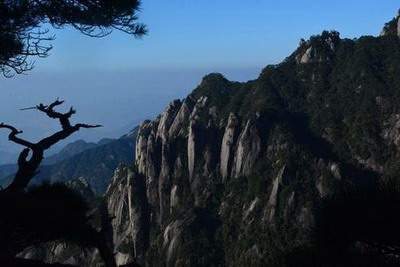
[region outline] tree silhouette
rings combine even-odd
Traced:
[[[69,118],[76,112],[72,107],[67,113],[59,113],[54,110],[55,107],[61,105],[64,101],[57,100],[47,106],[40,104],[34,108],[46,114],[49,118],[58,119],[61,125],[62,129],[56,133],[43,139],[36,143],[32,143],[18,137],[18,134],[23,133],[14,127],[0,122],[0,128],[10,129],[11,133],[9,135],[9,140],[15,143],[26,147],[21,153],[18,159],[18,170],[14,179],[10,185],[4,190],[7,192],[23,191],[35,175],[38,168],[43,158],[44,151],[48,149],[55,144],[83,128],[93,128],[102,127],[99,125],[77,124],[71,125]],[[28,161],[27,159],[30,151],[32,155]]]
[[[16,73],[19,74],[32,69],[33,63],[29,58],[33,56],[42,57],[48,56],[48,52],[52,49],[51,42],[55,37],[49,34],[49,29],[45,26],[50,25],[55,28],[61,28],[65,26],[71,26],[86,35],[93,37],[103,37],[109,34],[115,29],[139,37],[146,33],[146,28],[144,24],[138,22],[138,18],[137,14],[140,9],[140,0],[134,0],[18,0],[6,0],[0,2],[0,71],[4,76],[9,77]]]
[[[105,206],[102,210],[102,226],[99,232],[89,224],[88,207],[83,198],[64,185],[46,185],[27,191],[27,186],[38,171],[45,151],[55,144],[82,129],[102,127],[100,125],[78,124],[72,125],[69,118],[77,112],[71,107],[66,113],[57,112],[54,108],[64,103],[58,99],[49,105],[40,104],[30,109],[35,109],[43,113],[50,118],[58,120],[61,126],[61,130],[35,143],[26,140],[17,136],[23,132],[18,130],[13,126],[1,122],[0,129],[10,130],[9,140],[17,144],[25,147],[19,155],[18,164],[18,170],[12,182],[4,189],[0,191],[0,262],[9,266],[30,266],[27,260],[15,259],[16,255],[29,247],[40,243],[59,240],[73,242],[84,247],[93,247],[98,249],[100,254],[107,266],[112,267],[116,266],[111,246],[106,237],[105,232],[110,220]]]

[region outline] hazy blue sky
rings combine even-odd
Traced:
[[[337,0],[333,1],[315,0],[291,1],[249,0],[245,1],[231,0],[144,0],[140,19],[150,28],[149,35],[138,41],[128,35],[116,32],[104,39],[95,39],[83,36],[74,30],[68,28],[55,32],[57,36],[50,58],[36,61],[36,68],[27,74],[10,79],[0,78],[0,120],[13,123],[26,131],[27,136],[36,137],[53,130],[57,125],[46,120],[34,112],[21,112],[16,109],[59,97],[64,98],[78,108],[77,119],[86,122],[101,123],[105,125],[104,129],[87,132],[79,136],[89,139],[95,139],[101,136],[115,136],[122,133],[144,118],[151,118],[160,112],[171,99],[183,97],[194,88],[204,74],[211,72],[223,72],[229,79],[244,80],[256,78],[261,68],[268,64],[279,62],[296,48],[300,38],[307,38],[324,30],[337,30],[345,37],[353,38],[362,35],[378,35],[385,22],[391,19],[400,7],[399,2],[394,0],[375,1],[369,0]],[[0,133],[0,150],[11,148],[3,142],[7,137]]]
[[[333,1],[315,0],[290,1],[250,0],[145,0],[143,4],[142,21],[149,25],[150,35],[137,42],[126,34],[116,33],[107,39],[95,40],[81,36],[75,31],[64,31],[59,33],[53,58],[42,64],[44,69],[73,70],[81,69],[86,70],[123,70],[139,68],[202,68],[247,67],[262,66],[271,62],[278,62],[296,47],[300,38],[332,29],[338,30],[344,37],[353,37],[366,34],[378,34],[384,22],[393,17],[400,6],[400,2],[393,0],[337,0]]]

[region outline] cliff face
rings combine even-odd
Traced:
[[[282,266],[281,256],[300,247],[305,247],[312,242],[308,231],[315,225],[315,210],[323,199],[350,185],[359,186],[371,185],[373,181],[394,179],[399,158],[400,98],[400,42],[397,36],[365,37],[353,40],[341,39],[337,32],[325,32],[301,43],[300,47],[281,64],[266,67],[257,80],[241,83],[228,81],[221,74],[211,74],[205,77],[197,89],[185,99],[173,101],[156,120],[143,122],[139,130],[136,142],[136,158],[134,167],[122,167],[117,170],[106,195],[109,201],[109,212],[117,217],[114,222],[114,239],[119,263],[127,263],[133,259],[145,266],[262,266],[275,265]]]
[[[270,130],[263,129],[264,123],[259,113],[245,120],[231,112],[226,119],[219,118],[218,109],[207,96],[196,98],[190,95],[186,100],[173,102],[157,120],[145,122],[141,127],[137,138],[136,155],[137,170],[119,169],[108,192],[110,213],[116,214],[114,233],[117,246],[122,243],[134,245],[127,251],[117,249],[120,263],[124,263],[136,256],[139,263],[151,266],[210,266],[214,265],[243,266],[248,263],[261,266],[268,261],[269,247],[266,240],[284,224],[292,227],[299,239],[305,238],[303,231],[313,223],[312,208],[314,203],[320,196],[328,194],[334,189],[326,184],[340,183],[341,177],[339,164],[328,159],[319,158],[293,140],[293,134],[280,125],[272,126]],[[297,158],[301,162],[293,163],[290,158]],[[145,224],[137,221],[144,218]],[[139,250],[135,244],[141,245]],[[135,181],[141,185],[134,185]]]
[[[143,263],[148,241],[149,219],[149,215],[144,176],[142,177],[126,166],[122,165],[115,171],[112,182],[107,191],[106,196],[109,211],[112,211],[115,218],[112,222],[113,236],[113,242],[116,252],[116,259],[118,266],[129,263],[135,260],[139,262]]]

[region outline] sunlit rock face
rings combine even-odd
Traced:
[[[121,165],[115,172],[110,185],[105,196],[108,204],[108,212],[113,215],[112,225],[113,231],[113,242],[118,265],[127,264],[135,260],[142,265],[145,261],[145,254],[148,247],[148,235],[149,227],[148,223],[149,217],[146,193],[145,179],[134,170],[126,166]]]
[[[261,148],[261,143],[259,135],[254,121],[249,120],[240,134],[236,150],[235,158],[233,168],[233,177],[246,176],[252,172],[252,168],[255,164]]]
[[[226,180],[229,175],[229,171],[232,164],[233,156],[234,155],[233,148],[236,140],[235,139],[237,134],[238,120],[236,116],[232,113],[229,116],[227,124],[224,133],[221,146],[220,161],[220,170],[222,178]]]
[[[397,22],[397,34],[400,38],[400,20],[398,15]]]

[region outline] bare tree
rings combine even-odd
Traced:
[[[66,203],[65,209],[56,214],[50,214],[42,207],[37,206],[47,205],[40,194],[30,194],[26,192],[27,186],[38,172],[45,151],[57,143],[81,129],[87,129],[101,127],[101,125],[94,125],[78,123],[73,125],[70,121],[71,116],[77,112],[72,107],[65,113],[58,112],[54,109],[65,102],[58,99],[49,105],[40,104],[28,109],[35,109],[43,113],[49,118],[58,120],[61,126],[61,130],[35,143],[19,137],[22,132],[13,126],[0,122],[0,129],[10,130],[9,140],[24,147],[18,158],[18,170],[12,182],[4,189],[0,191],[0,262],[9,260],[24,249],[38,243],[59,240],[64,238],[77,243],[86,247],[96,247],[107,266],[112,267],[116,266],[111,244],[107,240],[104,231],[110,220],[106,211],[102,219],[102,229],[98,232],[89,224],[85,208],[80,207],[86,205],[83,201],[71,199],[80,197],[56,187],[46,192],[52,194],[49,201],[60,195],[65,195],[65,197],[59,196],[62,203]],[[72,218],[68,217],[68,210],[75,212],[74,208],[82,212]],[[70,206],[67,201],[72,202]],[[38,201],[37,196],[40,196]]]
[[[18,170],[13,181],[4,191],[10,192],[23,191],[32,179],[37,173],[38,168],[43,159],[44,151],[48,149],[55,144],[68,137],[83,128],[94,128],[101,127],[101,125],[92,125],[77,123],[79,124],[71,125],[70,120],[71,116],[77,112],[71,107],[69,111],[65,113],[60,113],[54,110],[55,107],[64,103],[64,101],[57,100],[49,105],[40,104],[34,108],[46,114],[50,118],[59,120],[62,130],[59,131],[50,136],[43,139],[36,143],[29,142],[17,136],[23,132],[18,130],[14,127],[8,124],[0,123],[0,127],[11,131],[9,135],[9,140],[26,148],[20,153],[18,160]],[[29,153],[30,151],[32,154],[28,160]]]

